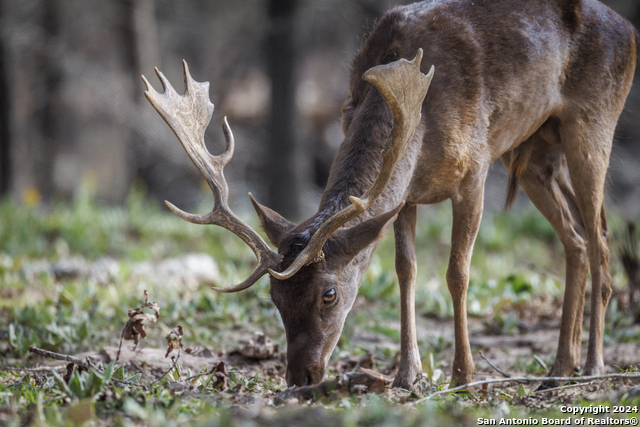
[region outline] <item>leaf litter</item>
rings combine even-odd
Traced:
[[[384,364],[376,353],[370,351],[361,356],[349,354],[335,361],[331,367],[332,371],[322,383],[306,387],[286,388],[284,381],[284,358],[277,344],[263,332],[256,332],[250,339],[240,342],[240,346],[228,352],[194,351],[189,347],[184,348],[185,330],[179,324],[164,337],[168,348],[139,348],[140,341],[146,338],[150,331],[144,328],[156,323],[160,317],[160,305],[149,301],[149,293],[145,290],[143,303],[138,307],[128,310],[128,319],[122,331],[120,346],[114,358],[115,348],[106,347],[86,360],[98,375],[106,374],[106,365],[120,361],[121,365],[138,372],[129,378],[109,378],[100,393],[101,399],[116,399],[134,389],[145,390],[162,389],[174,396],[188,396],[199,399],[205,396],[229,401],[233,405],[248,407],[258,404],[264,407],[295,404],[327,405],[349,398],[379,395],[388,401],[403,404],[417,401],[442,387],[443,382],[434,383],[428,376],[419,375],[412,391],[390,388],[397,367],[398,353]],[[581,395],[580,390],[588,391],[594,398],[611,392],[611,387],[605,387],[603,382],[559,389],[544,396],[530,392],[520,384],[513,382],[496,387],[483,384],[477,395],[470,394],[472,402],[489,402],[508,397],[529,408],[550,408],[549,402],[575,399]],[[65,366],[67,371],[62,380],[68,387],[61,387],[64,402],[82,402],[81,397],[94,392],[82,387],[78,379],[90,374],[79,357]],[[498,336],[475,344],[497,348],[525,346],[531,355],[531,349],[537,341],[528,342],[524,333],[520,338],[511,340]],[[86,407],[79,403],[70,403],[74,411],[80,411],[79,419],[95,413],[93,407]],[[426,371],[433,376],[433,372],[442,370],[436,368],[430,352]],[[544,367],[545,362],[535,353],[531,362]],[[508,351],[500,361],[513,369],[513,362],[508,361]],[[133,341],[133,348],[122,349],[122,340]],[[639,382],[630,378],[625,383],[627,388]],[[487,375],[487,369],[480,369],[479,376]],[[170,355],[172,362],[168,370],[166,360]],[[625,389],[618,387],[619,398]],[[72,356],[60,355],[63,360]],[[74,389],[68,384],[74,381]],[[41,356],[52,357],[40,352]]]

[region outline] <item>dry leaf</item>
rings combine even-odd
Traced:
[[[130,318],[125,327],[123,334],[123,338],[126,340],[134,340],[134,349],[136,348],[140,339],[144,339],[146,336],[143,321],[147,321],[154,324],[159,318],[159,306],[154,302],[148,303],[148,292],[144,290],[145,300],[141,307],[129,310],[128,315]],[[155,314],[150,314],[142,312],[142,308],[147,308],[155,311]]]
[[[78,371],[88,371],[87,368],[83,367],[84,366],[77,365],[74,363],[68,363],[66,367],[66,372],[63,377],[63,380],[68,384],[71,378],[73,372],[77,370]]]
[[[213,371],[212,383],[212,387],[220,391],[224,391],[227,387],[227,383],[228,375],[226,368],[226,366],[222,360],[212,371]]]
[[[380,394],[384,392],[386,387],[386,382],[382,379],[377,379],[368,387],[367,392],[372,393]]]
[[[166,337],[168,348],[165,357],[167,357],[174,349],[178,349],[182,347],[183,328],[179,325],[172,330]]]

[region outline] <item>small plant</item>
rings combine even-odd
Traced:
[[[518,319],[513,311],[508,311],[506,314],[502,312],[498,312],[489,320],[484,321],[483,324],[487,333],[495,335],[513,335],[517,332]]]
[[[54,371],[51,372],[59,388],[69,397],[76,400],[81,400],[86,399],[97,400],[110,382],[114,369],[114,363],[110,363],[100,372],[91,366],[89,369],[74,369],[73,366],[69,368],[66,376],[62,377]]]

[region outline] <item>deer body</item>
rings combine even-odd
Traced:
[[[579,365],[584,297],[588,268],[592,273],[591,324],[586,374],[603,373],[602,346],[605,310],[610,293],[608,233],[603,202],[603,187],[615,126],[630,87],[637,60],[638,34],[629,23],[595,0],[432,0],[393,9],[381,19],[353,61],[348,96],[341,115],[345,138],[338,151],[317,214],[297,226],[251,198],[268,238],[278,249],[270,268],[272,298],[281,313],[287,336],[287,381],[291,386],[320,382],[377,243],[393,222],[396,244],[396,266],[401,294],[401,361],[394,385],[410,388],[421,367],[415,331],[414,293],[417,264],[415,249],[416,206],[451,199],[453,215],[451,254],[446,280],[453,300],[455,329],[454,382],[461,385],[472,381],[474,367],[467,334],[466,301],[471,254],[482,214],[485,178],[492,162],[500,157],[510,171],[509,204],[519,184],[556,230],[565,249],[567,278],[558,353],[550,375],[567,376]],[[433,63],[438,71],[414,82],[404,75],[392,78],[399,100],[421,91],[415,108],[422,104],[422,116],[401,112],[378,82],[360,77],[369,69],[396,68],[403,58],[416,57],[424,73]],[[398,152],[392,162],[383,151]],[[366,193],[360,201],[351,198]],[[377,185],[385,174],[384,186]]]

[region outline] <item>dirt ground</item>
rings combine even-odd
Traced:
[[[532,376],[523,367],[534,363],[534,355],[549,366],[554,357],[558,342],[560,320],[559,316],[547,315],[535,319],[535,323],[519,322],[517,334],[501,335],[487,333],[487,318],[469,317],[469,333],[476,370],[475,380],[503,377],[487,361],[508,375],[515,377]],[[198,348],[194,354],[181,353],[179,361],[182,371],[198,372],[216,365],[222,360],[229,370],[234,368],[249,378],[256,374],[271,377],[285,387],[286,349],[279,349],[270,338],[241,329],[232,331],[238,346],[226,352],[211,350],[205,346]],[[344,354],[329,367],[325,380],[337,373],[345,373],[362,366],[392,377],[400,343],[384,335],[361,330],[357,326],[350,340],[359,347],[372,349],[363,356]],[[424,358],[429,351],[435,354],[436,367],[442,370],[448,381],[453,357],[453,319],[419,317],[417,321],[418,337],[421,342],[432,343],[439,342],[439,348],[425,346],[420,350]],[[161,375],[172,363],[171,359],[166,357],[166,347],[158,348],[149,347],[143,342],[134,351],[130,342],[124,342],[119,362],[152,377]],[[608,373],[615,373],[634,365],[640,365],[640,345],[635,342],[625,343],[605,343],[604,360]],[[116,359],[118,346],[109,346],[96,351],[82,353],[74,356],[83,359],[88,356],[98,361],[108,363]],[[377,308],[360,301],[354,308],[354,312],[363,311],[365,315],[374,315]],[[388,348],[396,357],[390,360],[379,356],[375,349]],[[588,331],[583,333],[582,362],[586,359]],[[46,366],[65,366],[67,362],[57,361],[47,361]],[[399,329],[399,321],[386,321],[385,326]],[[542,368],[538,366],[536,375],[542,376]],[[640,333],[640,325],[635,325],[635,331]]]

